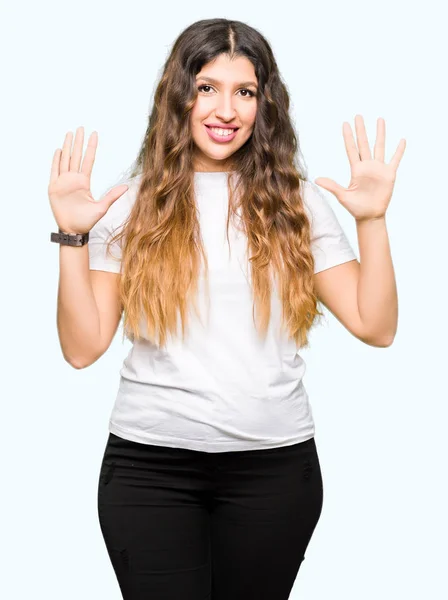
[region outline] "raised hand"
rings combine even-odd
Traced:
[[[127,185],[122,184],[113,188],[101,199],[97,201],[93,198],[90,189],[91,176],[98,142],[98,134],[94,131],[89,138],[83,161],[81,166],[84,137],[84,127],[79,127],[76,132],[73,151],[71,151],[73,136],[72,131],[66,134],[62,150],[59,148],[55,151],[52,163],[48,194],[53,214],[60,229],[67,233],[86,233],[90,231],[97,221],[105,215],[111,205],[128,189]]]
[[[358,221],[376,219],[384,217],[392,196],[396,177],[396,173],[406,147],[406,139],[401,140],[394,155],[388,164],[384,163],[385,149],[385,121],[381,117],[377,121],[377,134],[373,159],[369,146],[364,121],[362,115],[356,115],[355,122],[357,139],[356,143],[349,123],[343,122],[343,133],[345,145],[351,169],[351,180],[348,188],[343,187],[331,179],[321,177],[316,179],[315,183],[334,194],[338,200],[352,215]]]

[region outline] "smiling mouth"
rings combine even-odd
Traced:
[[[225,128],[213,127],[206,125],[204,126],[206,127],[216,135],[220,136],[224,138],[230,136],[236,132],[239,128]]]

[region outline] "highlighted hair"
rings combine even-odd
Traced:
[[[144,336],[163,347],[169,335],[177,336],[179,316],[183,339],[188,329],[188,308],[191,302],[198,315],[197,298],[199,274],[202,265],[207,279],[207,257],[202,243],[194,195],[194,145],[190,128],[190,114],[197,96],[195,77],[203,66],[225,52],[230,58],[244,56],[252,62],[258,80],[257,111],[253,133],[247,142],[231,156],[233,177],[228,176],[229,212],[227,222],[227,236],[231,213],[239,207],[242,226],[247,237],[252,285],[254,323],[260,336],[265,338],[271,314],[272,273],[276,279],[282,306],[282,325],[299,347],[308,346],[308,332],[319,312],[313,282],[314,260],[310,247],[310,224],[302,199],[302,185],[306,178],[299,160],[300,148],[289,114],[289,96],[268,42],[257,30],[241,22],[223,19],[197,21],[184,30],[174,43],[155,92],[153,105],[144,139],[130,177],[141,176],[138,192],[131,211],[121,231],[110,240],[109,244],[123,237],[121,264],[120,295],[124,313],[124,332],[134,338],[141,339],[140,321],[144,314],[147,331]]]

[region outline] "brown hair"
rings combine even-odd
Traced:
[[[227,237],[231,211],[241,207],[241,219],[251,254],[250,258],[253,299],[253,319],[259,335],[266,336],[271,312],[271,266],[277,275],[282,308],[282,324],[298,346],[308,346],[307,334],[319,312],[313,282],[314,260],[310,247],[310,223],[301,197],[302,183],[307,180],[299,160],[300,150],[289,112],[289,96],[268,42],[257,30],[241,22],[219,18],[198,21],[186,28],[175,41],[157,86],[146,132],[137,158],[131,172],[131,178],[141,175],[138,192],[130,213],[120,232],[111,239],[108,245],[124,236],[121,261],[120,295],[124,313],[124,332],[140,340],[141,334],[139,325],[143,310],[146,321],[148,339],[164,347],[168,334],[177,334],[179,313],[183,339],[187,328],[187,310],[190,300],[198,315],[196,299],[202,255],[206,281],[208,269],[206,254],[202,244],[194,197],[194,145],[190,128],[190,114],[197,96],[195,77],[202,67],[224,52],[230,57],[245,56],[253,63],[258,82],[257,110],[254,128],[250,139],[230,157],[237,186],[230,185],[234,177],[228,177],[229,213],[227,221]]]

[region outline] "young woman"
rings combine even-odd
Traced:
[[[124,361],[99,478],[98,505],[101,530],[124,599],[201,600],[287,600],[322,510],[323,489],[311,409],[303,382],[305,366],[298,349],[308,345],[308,333],[319,315],[318,302],[324,304],[355,337],[367,344],[384,348],[392,343],[397,327],[397,295],[385,221],[398,165],[404,151],[404,139],[389,164],[384,163],[385,125],[379,118],[374,156],[370,152],[362,117],[356,116],[357,144],[347,122],[343,131],[352,177],[347,189],[328,179],[317,179],[355,217],[361,258],[360,263],[318,185],[309,181],[299,161],[299,147],[289,113],[289,97],[269,44],[258,31],[239,21],[212,19],[193,23],[176,40],[161,76],[141,150],[129,177],[96,202],[90,194],[90,180],[97,144],[97,133],[91,134],[82,164],[84,128],[77,129],[73,150],[71,132],[54,155],[49,190],[50,204],[62,235],[52,234],[60,246],[60,285],[58,295],[58,330],[64,358],[77,369],[90,365],[106,352],[124,314],[124,331],[133,345]]]

